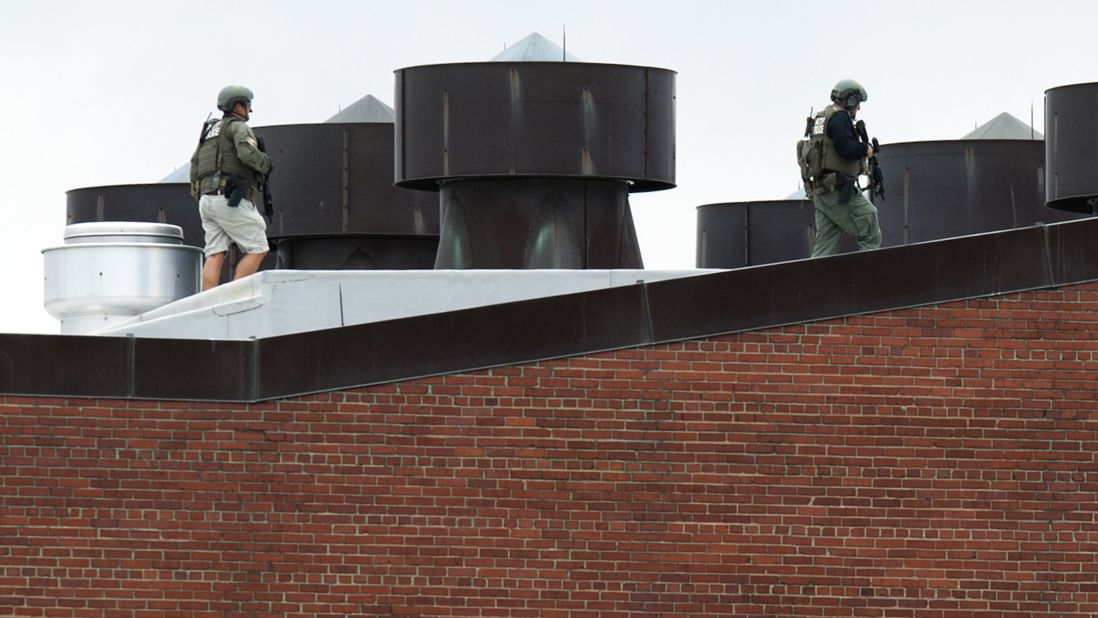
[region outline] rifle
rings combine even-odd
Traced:
[[[879,166],[876,155],[880,151],[880,146],[877,138],[869,138],[865,124],[863,120],[858,120],[855,125],[856,131],[862,142],[872,146],[874,155],[868,159],[870,166],[870,187],[871,195],[879,196],[882,201],[885,200],[885,190],[883,180],[883,174]]]
[[[270,184],[270,176],[273,169],[273,162],[264,176],[262,184],[263,200],[263,211],[268,221],[273,223],[273,199]],[[257,138],[258,149],[262,152],[267,153],[265,139],[261,137]]]
[[[207,119],[203,123],[202,128],[200,132],[199,145],[201,145],[206,139],[209,133],[212,129],[214,123],[211,123],[210,119],[212,116],[212,112],[208,114]]]

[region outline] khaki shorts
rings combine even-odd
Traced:
[[[251,200],[242,199],[237,207],[232,208],[227,205],[227,197],[219,195],[202,195],[199,201],[199,209],[205,236],[204,254],[208,256],[227,251],[231,243],[237,244],[243,252],[250,254],[266,253],[270,250],[265,232],[266,222]]]

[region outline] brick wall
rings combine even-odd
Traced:
[[[757,615],[947,617],[956,616],[1088,616],[1098,612],[1098,284],[790,327],[245,406],[201,403],[0,398],[0,616],[663,616]]]

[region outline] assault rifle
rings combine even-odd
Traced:
[[[199,145],[201,145],[206,139],[213,126],[215,123],[211,123],[212,112],[208,114],[207,119],[203,123],[200,133]]]
[[[269,222],[273,222],[273,199],[270,184],[270,176],[273,169],[273,162],[264,176],[262,184],[263,200],[263,212]],[[265,139],[258,136],[257,141],[259,151],[267,153]]]
[[[883,174],[879,166],[876,155],[880,151],[880,146],[877,138],[869,138],[865,124],[863,120],[858,120],[855,125],[856,131],[862,142],[872,146],[875,156],[869,157],[870,173],[871,182],[870,187],[871,196],[874,195],[879,196],[882,201],[885,200],[885,190],[883,180]]]

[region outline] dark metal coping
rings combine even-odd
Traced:
[[[15,395],[250,402],[654,344],[935,303],[1098,281],[1098,218],[1084,220],[963,237],[819,259],[796,261],[656,282],[251,341],[184,340],[45,335],[0,335],[0,392]]]

